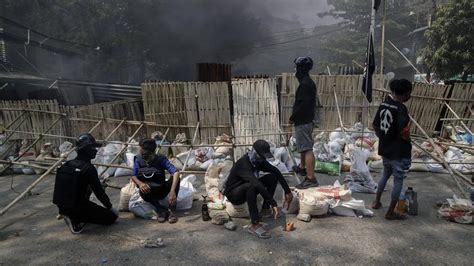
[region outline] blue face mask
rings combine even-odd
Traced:
[[[260,156],[254,149],[253,149],[248,152],[248,155],[252,164],[255,166],[265,161],[265,159]]]

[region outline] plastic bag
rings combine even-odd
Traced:
[[[135,191],[136,187],[135,182],[134,184],[131,180],[127,185],[122,188],[120,192],[120,196],[119,200],[118,209],[120,211],[129,211],[129,205],[130,199]]]
[[[73,149],[73,145],[71,142],[65,141],[59,147],[60,157],[63,158],[67,155],[69,151]],[[77,152],[75,151],[68,155],[66,161],[71,160],[77,157]]]
[[[115,177],[127,176],[131,176],[132,174],[132,169],[122,168],[117,168],[114,174]],[[120,164],[123,166],[128,166],[124,163]]]
[[[129,205],[129,211],[133,213],[135,216],[140,217],[146,219],[151,219],[155,220],[159,217],[156,211],[154,206],[152,204],[145,201],[141,198],[139,191],[139,189],[135,189],[135,190],[130,198]]]
[[[330,175],[335,175],[339,176],[341,173],[341,163],[340,161],[336,162],[324,162],[317,160],[315,162],[315,171],[321,173],[326,173]]]

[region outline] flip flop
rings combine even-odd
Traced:
[[[267,239],[272,237],[268,234],[268,232],[262,227],[264,226],[261,226],[255,230],[252,229],[252,227],[249,227],[247,231],[251,234],[261,239]]]
[[[179,220],[178,219],[174,214],[170,214],[169,218],[168,216],[168,221],[170,224],[175,223]]]

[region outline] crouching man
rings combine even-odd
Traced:
[[[114,209],[99,180],[96,168],[91,164],[91,160],[95,158],[97,153],[97,148],[101,146],[94,138],[91,134],[81,134],[76,141],[77,155],[75,159],[68,161],[58,169],[55,181],[53,203],[57,205],[59,209],[59,213],[63,216],[65,222],[73,234],[77,234],[81,233],[86,223],[105,225],[111,225],[118,219],[118,211]],[[104,207],[98,205],[90,201],[90,196],[92,191]]]
[[[138,187],[140,191],[140,195],[144,201],[151,203],[158,210],[158,222],[163,223],[168,219],[169,223],[176,223],[178,219],[175,214],[180,181],[180,174],[176,168],[165,156],[154,154],[157,146],[154,140],[150,139],[147,139],[140,142],[140,154],[135,157],[134,165],[132,175],[132,180]],[[165,199],[168,195],[169,205],[168,210],[160,204],[160,200]],[[167,182],[165,178],[165,170],[169,172],[172,176]]]
[[[251,221],[251,225],[248,229],[249,233],[260,238],[269,238],[270,236],[260,223],[260,219],[257,204],[257,195],[260,194],[264,199],[261,212],[261,217],[268,217],[272,216],[276,219],[279,213],[277,204],[273,197],[278,183],[281,185],[285,193],[285,202],[290,203],[293,198],[293,196],[287,183],[280,171],[266,160],[273,157],[271,153],[269,144],[263,140],[257,140],[253,145],[253,149],[239,159],[232,168],[225,184],[224,194],[231,203],[235,205],[239,205],[247,202]],[[269,173],[259,177],[260,171]]]

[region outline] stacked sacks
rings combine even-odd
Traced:
[[[372,178],[368,167],[366,163],[369,156],[369,150],[362,148],[356,148],[350,151],[351,155],[351,165],[350,174],[345,177],[344,182],[349,188],[352,192],[369,193],[376,193],[377,185]]]
[[[228,146],[215,146],[214,157],[215,158],[224,158],[232,155],[232,147]],[[221,134],[223,135],[216,137],[216,142],[213,144],[216,145],[232,145],[231,137],[225,134]]]
[[[344,138],[335,138],[343,135],[331,133],[332,141],[327,133],[323,132],[316,136],[315,141],[313,148],[313,152],[315,155],[316,162],[315,163],[315,171],[318,172],[327,173],[331,175],[340,175],[343,158],[343,152],[346,141]]]
[[[55,152],[54,147],[52,144],[53,143],[47,142],[49,143],[45,143],[42,148],[40,154],[35,160],[35,161],[39,162],[47,160],[47,158],[53,158],[58,156],[58,154],[59,153]],[[42,174],[47,170],[36,168],[34,169],[34,170],[36,174]]]
[[[177,134],[175,139],[172,144],[172,145],[179,146],[177,147],[172,147],[171,149],[174,156],[176,156],[183,153],[188,151],[188,147],[184,146],[187,145],[187,138],[185,133],[180,133],[182,134]],[[182,147],[178,147],[180,146],[182,146]]]
[[[114,157],[119,153],[122,148],[122,144],[108,144],[104,147],[101,147],[98,152],[96,157],[94,160],[96,163],[111,164]],[[98,170],[98,174],[105,178],[112,176],[114,176],[116,169],[115,167],[111,167],[101,166],[96,170]],[[115,161],[114,160],[113,164],[120,164],[121,162],[120,157]]]

